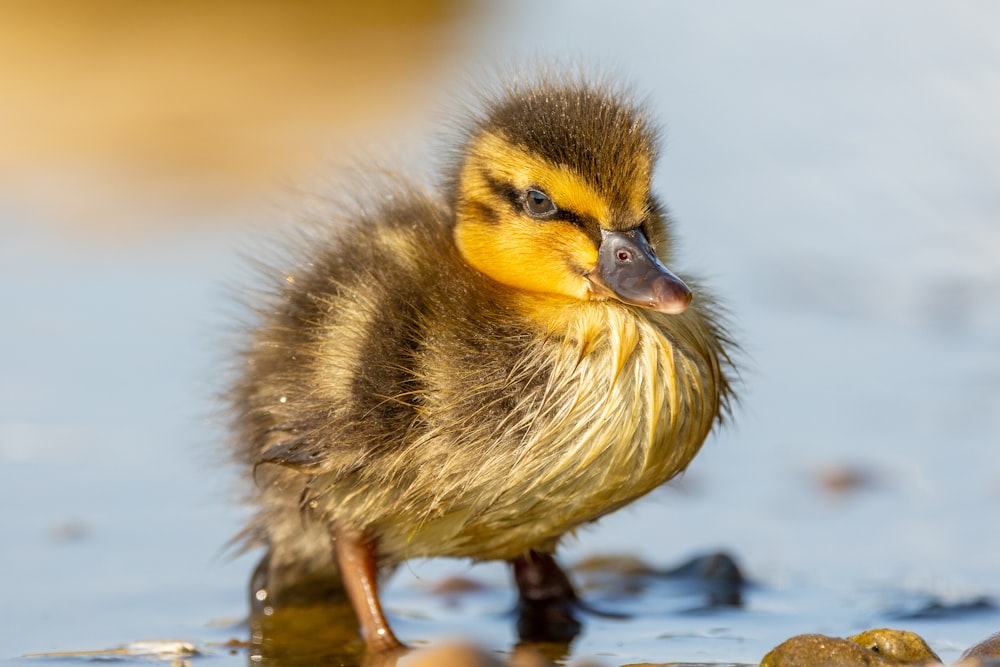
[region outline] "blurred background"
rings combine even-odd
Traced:
[[[0,119],[0,167],[6,198],[37,209],[68,231],[120,238],[149,232],[152,225],[182,226],[192,210],[216,215],[292,173],[312,171],[316,162],[329,159],[356,137],[388,137],[417,121],[438,90],[444,75],[476,41],[474,31],[486,8],[454,0],[393,1],[381,3],[248,1],[236,7],[224,3],[174,2],[135,3],[113,0],[86,2],[4,2],[0,41],[2,115]]]
[[[233,295],[248,287],[244,250],[265,247],[290,226],[310,193],[335,192],[340,169],[377,159],[433,184],[456,108],[497,64],[555,59],[591,65],[632,81],[665,122],[665,146],[656,185],[677,220],[683,270],[700,274],[727,303],[743,356],[743,391],[733,421],[711,439],[686,476],[570,540],[563,559],[570,564],[594,553],[630,554],[663,567],[705,550],[727,548],[757,585],[740,610],[699,615],[648,590],[621,603],[633,621],[593,620],[572,653],[607,666],[637,661],[754,662],[785,637],[805,631],[844,635],[884,624],[916,630],[947,660],[999,628],[1000,575],[1000,200],[1000,5],[985,1],[689,2],[249,2],[239,3],[18,2],[0,1],[0,556],[5,602],[0,608],[0,661],[30,652],[107,648],[143,638],[179,637],[202,644],[239,635],[252,556],[229,561],[222,549],[247,515],[234,501],[235,473],[221,462],[217,391],[238,309]],[[386,597],[404,638],[435,640],[460,633],[500,650],[511,647],[513,595],[501,567],[436,562],[412,564],[396,575]],[[433,581],[457,573],[483,580],[494,593],[468,598],[459,612],[426,593]]]

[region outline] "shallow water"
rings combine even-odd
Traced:
[[[1000,112],[1000,10],[988,3],[753,3],[753,9],[708,2],[601,7],[591,4],[512,5],[500,13],[469,60],[483,63],[512,53],[570,53],[614,62],[648,94],[669,128],[657,182],[677,221],[684,267],[702,273],[727,303],[746,354],[742,399],[732,423],[711,439],[684,478],[568,540],[561,559],[571,565],[592,554],[630,554],[662,569],[710,549],[732,552],[753,584],[739,609],[698,610],[699,600],[662,582],[626,596],[594,591],[594,604],[633,615],[629,620],[589,617],[569,656],[608,666],[645,661],[755,663],[772,647],[791,635],[813,631],[842,636],[882,625],[921,633],[946,662],[1000,628],[1000,529],[1000,195],[1000,137],[995,128]],[[217,368],[233,309],[226,285],[240,280],[246,230],[222,213],[118,243],[59,235],[28,208],[0,208],[0,476],[0,570],[7,574],[0,614],[0,660],[28,653],[110,648],[143,639],[179,638],[195,643],[220,664],[246,664],[247,652],[217,646],[232,638],[247,639],[245,589],[254,555],[228,560],[221,551],[247,514],[232,502],[233,472],[217,464],[222,432],[212,417]],[[500,651],[515,644],[512,589],[503,567],[436,560],[409,564],[395,575],[384,598],[400,637],[416,643],[463,637]],[[437,582],[458,574],[483,583],[483,589],[450,598],[428,592]],[[34,658],[30,665],[66,660]]]

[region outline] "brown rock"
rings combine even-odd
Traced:
[[[508,664],[512,667],[553,667],[553,663],[547,660],[539,651],[532,647],[525,645],[520,645],[515,647],[508,659]]]
[[[880,479],[875,471],[853,464],[841,464],[831,466],[819,472],[817,478],[820,489],[828,493],[836,495],[846,495],[855,494],[860,491],[869,490],[878,486]]]
[[[436,595],[453,596],[468,593],[486,591],[489,587],[481,582],[467,577],[457,576],[452,576],[441,580],[432,587],[431,593]]]
[[[870,630],[847,638],[847,639],[898,663],[905,664],[936,664],[941,663],[940,658],[930,648],[924,639],[915,633],[909,631],[883,628]]]
[[[806,634],[790,638],[770,651],[761,662],[761,667],[853,667],[857,666],[878,667],[887,667],[901,664],[849,640],[816,634]]]
[[[584,559],[573,567],[574,572],[581,573],[595,572],[616,574],[622,576],[647,576],[656,573],[655,569],[638,557],[633,555],[593,555]]]
[[[496,657],[477,647],[466,644],[447,644],[414,651],[399,661],[401,667],[503,667],[504,663]]]
[[[997,632],[988,638],[970,648],[962,654],[961,660],[973,658],[983,659],[988,658],[1000,660],[1000,632]]]

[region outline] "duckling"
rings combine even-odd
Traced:
[[[249,337],[231,396],[236,456],[252,473],[257,514],[246,531],[247,541],[268,547],[251,585],[270,604],[293,604],[303,596],[347,593],[370,652],[400,648],[378,600],[379,575],[410,558],[445,557],[511,562],[522,600],[576,597],[552,555],[563,536],[641,497],[685,469],[715,424],[726,415],[734,372],[729,341],[713,298],[700,285],[667,269],[673,258],[670,223],[651,187],[658,135],[648,111],[624,89],[576,76],[546,74],[522,83],[505,84],[474,112],[440,186],[430,191],[407,183],[374,180],[356,207],[345,207],[321,241],[304,250],[299,271],[283,275]]]

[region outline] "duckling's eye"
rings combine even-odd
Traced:
[[[547,217],[556,212],[556,207],[550,198],[544,193],[536,189],[528,189],[525,195],[525,208],[528,213],[534,217]]]

